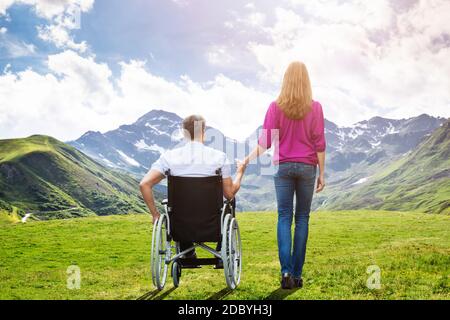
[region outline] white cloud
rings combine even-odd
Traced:
[[[235,26],[236,25],[232,22],[230,21],[226,21],[225,20],[224,25],[227,29],[233,29]]]
[[[173,83],[152,74],[145,69],[143,62],[132,61],[128,63],[122,63],[122,73],[117,82],[126,104],[134,107],[137,113],[147,112],[150,108],[162,107],[166,110],[174,112],[182,116],[198,113],[205,116],[209,124],[218,128],[231,137],[242,139],[251,134],[262,122],[266,109],[271,100],[269,95],[248,87],[223,75],[219,75],[212,81],[208,83],[198,83],[193,81],[187,76],[182,76],[179,83]]]
[[[422,113],[449,116],[450,94],[450,59],[450,26],[447,22],[450,9],[450,2],[441,0],[419,1],[414,5],[408,2],[408,8],[393,7],[389,1],[304,1],[290,0],[291,8],[276,8],[275,13],[275,21],[270,27],[264,27],[266,34],[270,36],[270,42],[251,42],[248,47],[264,70],[260,74],[261,82],[270,82],[276,87],[280,84],[283,73],[288,63],[294,60],[302,60],[308,65],[312,79],[316,98],[324,103],[327,118],[340,124],[349,124],[377,115],[392,117],[410,117]]]
[[[266,19],[266,15],[260,12],[254,12],[250,14],[249,14],[246,19],[248,23],[249,24],[253,26],[261,26],[265,23]]]
[[[93,57],[84,58],[72,51],[66,51],[59,54],[49,56],[48,61],[48,67],[56,76],[63,77],[59,84],[62,91],[66,98],[70,97],[70,101],[79,102],[85,107],[101,115],[109,113],[109,107],[115,98],[115,91],[110,78],[112,74],[110,68],[105,64],[100,64],[95,62]]]
[[[3,70],[3,74],[6,74],[10,72],[11,64],[8,63],[8,65],[7,63]]]
[[[259,11],[256,11],[256,8],[254,4],[247,4],[245,7],[247,10],[243,12],[231,10],[230,13],[234,18],[234,21],[226,21],[225,24],[226,27],[230,27],[238,25],[242,28],[240,31],[245,33],[253,28],[256,29],[261,28],[265,23],[267,19],[267,15],[263,12]]]
[[[0,15],[5,15],[8,8],[15,4],[24,5],[28,5],[34,7],[37,15],[41,17],[49,20],[62,15],[68,11],[73,10],[76,8],[80,9],[83,13],[89,11],[92,7],[95,0],[0,0]]]
[[[83,52],[87,49],[87,45],[84,41],[77,44],[70,33],[73,30],[81,27],[81,13],[91,11],[95,0],[0,0],[0,15],[6,15],[8,8],[15,4],[32,6],[37,16],[48,20],[49,24],[38,26],[37,29],[39,37],[44,40],[52,43],[59,48],[67,48],[76,50]]]
[[[244,138],[261,124],[268,104],[274,99],[287,64],[293,60],[303,60],[308,65],[314,86],[315,97],[323,104],[327,118],[339,124],[348,124],[377,115],[391,117],[409,117],[423,113],[450,116],[450,61],[450,27],[446,13],[450,12],[450,2],[441,0],[364,1],[301,1],[289,0],[289,7],[268,11],[252,6],[235,16],[235,20],[225,22],[231,41],[210,42],[206,55],[206,60],[215,67],[224,67],[224,72],[240,66],[240,71],[255,73],[259,71],[259,88],[269,88],[265,91],[255,89],[222,74],[205,83],[194,82],[189,76],[182,76],[178,82],[169,81],[152,73],[142,61],[121,62],[118,76],[114,77],[109,66],[96,60],[91,54],[79,55],[88,48],[84,42],[78,43],[72,39],[70,32],[75,26],[67,13],[69,3],[83,3],[85,12],[91,8],[93,1],[50,0],[44,1],[23,0],[19,2],[34,5],[37,14],[49,20],[49,24],[39,28],[40,36],[66,51],[47,57],[48,73],[39,73],[30,69],[15,74],[7,67],[0,76],[0,134],[2,138],[28,135],[38,133],[51,135],[64,140],[76,138],[88,130],[106,131],[125,123],[130,123],[153,108],[162,108],[185,116],[192,113],[202,113],[209,123],[235,138]],[[32,54],[35,48],[19,41],[25,51],[15,50],[9,51],[11,55]],[[10,5],[19,1],[0,0],[0,13],[5,14]]]
[[[39,37],[45,41],[54,43],[56,47],[61,48],[67,48],[77,50],[81,52],[85,52],[87,48],[87,45],[85,41],[83,41],[80,43],[76,43],[71,36],[66,28],[62,26],[57,24],[41,26],[37,27]]]
[[[14,0],[0,0],[0,16],[6,15],[6,10],[16,1]]]
[[[141,61],[122,62],[120,76],[114,79],[107,64],[97,63],[93,57],[83,58],[73,51],[66,51],[56,55],[49,56],[48,61],[49,74],[40,74],[30,69],[16,74],[9,72],[0,76],[0,134],[2,138],[24,136],[38,133],[51,135],[64,140],[75,139],[88,130],[110,130],[122,124],[134,122],[138,117],[154,108],[163,108],[184,116],[194,113],[199,113],[205,116],[209,124],[223,130],[227,135],[238,138],[244,138],[260,125],[271,97],[246,86],[239,82],[220,75],[208,83],[196,83],[186,76],[181,77],[179,83],[173,83],[152,74]]]
[[[178,6],[183,7],[185,7],[189,5],[189,0],[171,0],[172,2]]]
[[[364,0],[342,1],[337,0],[317,1],[289,0],[293,7],[294,8],[300,8],[304,10],[305,15],[311,18],[315,18],[316,22],[335,23],[346,23],[361,26],[370,29],[384,28],[389,27],[394,17],[390,1],[386,0],[368,1]]]
[[[249,3],[247,3],[244,7],[247,9],[254,10],[255,8],[255,4],[251,2]]]
[[[210,47],[206,53],[206,55],[207,59],[210,64],[224,67],[225,66],[229,66],[236,61],[232,54],[228,52],[228,48],[225,46],[215,45]]]
[[[8,33],[6,28],[2,27],[0,30],[0,53],[3,58],[17,58],[22,57],[31,56],[35,54],[36,50],[35,46],[18,39]]]
[[[8,72],[0,76],[0,125],[2,137],[22,136],[37,133],[49,134],[63,139],[74,136],[75,132],[81,132],[89,128],[105,127],[105,125],[98,125],[99,118],[105,121],[111,121],[111,116],[105,116],[114,97],[112,86],[108,81],[110,74],[109,68],[101,64],[97,64],[90,58],[81,58],[75,52],[68,51],[48,58],[48,66],[52,73],[40,74],[32,70],[23,71],[16,74]]]

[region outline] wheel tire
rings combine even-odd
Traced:
[[[168,217],[165,215],[161,215],[157,222],[156,227],[154,231],[155,235],[153,240],[152,249],[152,275],[153,283],[158,290],[163,290],[166,281],[168,268],[166,261],[170,260],[171,254],[171,246],[170,241],[168,238],[168,233],[167,229],[168,225]]]
[[[181,268],[180,264],[176,261],[172,263],[172,270],[171,274],[173,279],[173,283],[174,287],[178,288],[179,286],[180,281],[181,277]]]
[[[156,267],[155,265],[156,257],[155,253],[156,249],[155,250],[156,242],[156,237],[158,220],[157,222],[153,224],[152,240],[151,253],[150,266],[151,264],[152,281],[154,286],[156,287],[156,278],[155,271]]]
[[[242,245],[241,241],[240,232],[237,220],[234,217],[229,224],[229,229],[230,229],[229,233],[230,241],[229,239],[230,251],[230,260],[231,272],[233,284],[235,288],[239,285],[241,277],[242,267]]]
[[[230,256],[230,247],[229,242],[230,238],[229,233],[230,229],[230,225],[232,218],[231,214],[227,214],[224,219],[222,227],[223,228],[222,233],[222,247],[221,252],[224,269],[224,272],[226,283],[229,289],[233,290],[235,287],[232,277],[231,268],[230,261],[231,263]]]

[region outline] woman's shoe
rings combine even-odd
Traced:
[[[294,285],[294,287],[297,288],[302,288],[303,286],[303,279],[301,278],[295,278],[293,279]]]
[[[286,273],[282,275],[281,284],[282,289],[289,290],[293,288],[294,287],[294,283],[293,279],[291,275],[287,273]]]

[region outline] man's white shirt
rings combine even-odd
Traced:
[[[172,176],[193,177],[206,177],[216,175],[216,170],[221,169],[223,178],[227,178],[231,176],[231,165],[225,153],[206,146],[202,143],[193,141],[189,141],[183,146],[166,152],[152,165],[151,170],[155,170],[165,175],[169,169]]]

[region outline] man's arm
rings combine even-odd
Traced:
[[[224,197],[229,200],[232,200],[240,189],[241,183],[244,173],[245,169],[245,165],[243,164],[239,164],[238,167],[237,173],[235,178],[233,182],[231,178],[232,177],[230,177],[223,179],[223,189]]]
[[[140,190],[146,204],[149,209],[151,214],[153,218],[153,223],[156,222],[160,215],[154,201],[154,197],[152,189],[155,185],[162,181],[165,177],[163,174],[156,170],[150,170],[143,178],[140,183]]]

